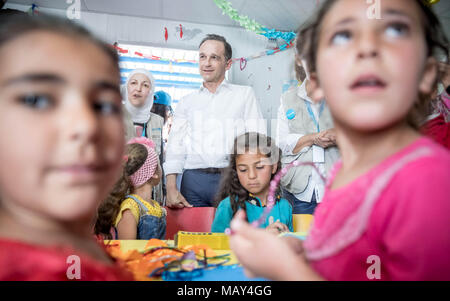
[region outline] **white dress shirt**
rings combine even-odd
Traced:
[[[278,122],[277,121],[278,144],[283,153],[287,155],[292,155],[295,147],[299,139],[305,135],[310,133],[290,133],[289,129],[288,120],[286,116],[286,111],[281,101],[277,114]],[[312,170],[307,188],[301,193],[294,195],[297,199],[306,202],[310,202],[314,192],[317,200],[315,201],[320,202],[324,194],[325,184],[315,170]],[[297,89],[297,94],[300,98],[309,102],[315,118],[318,122],[319,118],[319,109],[321,105],[321,102],[315,103],[307,96],[305,80]],[[325,163],[314,163],[321,173],[325,176]],[[309,150],[313,146],[309,146],[301,149],[298,153],[303,153]]]
[[[166,160],[164,167],[165,174],[180,174],[185,169],[193,169],[213,167],[222,168],[227,167],[235,136],[251,131],[266,134],[266,122],[263,118],[252,87],[231,84],[224,80],[213,94],[202,85],[200,89],[184,97],[176,108],[167,147]]]

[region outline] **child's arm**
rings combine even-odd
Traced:
[[[322,280],[324,279],[309,266],[304,257],[300,255],[294,250],[290,246],[286,241],[271,234],[262,229],[257,229],[250,226],[245,220],[245,214],[239,211],[231,223],[231,228],[234,233],[230,237],[230,246],[240,262],[244,267],[247,275],[263,277],[274,280],[280,280],[284,281],[295,280]]]
[[[225,198],[227,199],[222,200],[217,209],[215,215],[212,225],[211,230],[211,232],[218,233],[223,233],[230,225],[230,221],[232,220],[233,214],[229,200],[229,198]]]
[[[125,240],[130,239],[135,240],[137,236],[137,224],[135,218],[131,212],[131,210],[127,209],[122,213],[122,217],[117,225],[118,239],[123,240]]]

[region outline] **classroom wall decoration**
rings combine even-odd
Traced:
[[[175,27],[174,29],[177,37],[182,40],[191,40],[201,33],[202,33],[202,30],[198,28],[196,28],[190,29],[185,26],[181,24],[180,25]]]
[[[271,50],[264,51],[254,55],[247,57],[236,58],[232,60],[240,61],[240,71],[244,70],[246,66],[248,61],[254,59],[264,56],[271,55],[289,48],[293,45],[296,34],[295,32],[284,32],[278,31],[274,29],[269,29],[261,25],[247,16],[240,15],[231,5],[227,0],[213,0],[218,7],[222,9],[223,13],[229,16],[233,20],[240,23],[239,24],[243,27],[248,30],[264,36],[270,39],[282,39],[286,42],[283,45]]]

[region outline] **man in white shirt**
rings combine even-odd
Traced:
[[[339,154],[336,145],[336,139],[331,116],[324,100],[314,104],[309,95],[311,90],[307,68],[303,68],[300,64],[306,65],[306,62],[296,59],[296,78],[303,84],[292,88],[282,95],[281,102],[278,112],[278,139],[279,146],[282,151],[282,163],[284,167],[296,159],[302,162],[313,162],[321,174],[325,176],[331,166],[338,158]],[[318,173],[311,166],[299,166],[290,169],[281,181],[283,197],[291,202],[294,214],[313,214],[324,193],[325,184]]]
[[[167,192],[166,205],[171,208],[196,207],[212,206],[219,187],[220,177],[222,169],[228,166],[229,156],[234,138],[239,135],[251,131],[266,134],[266,124],[263,118],[252,88],[247,86],[239,86],[228,83],[225,79],[225,72],[231,68],[232,60],[232,52],[231,47],[222,36],[215,35],[208,35],[199,45],[199,69],[204,81],[199,90],[188,95],[181,100],[176,109],[167,148],[166,159],[164,170],[167,176]],[[177,175],[183,173],[180,192],[177,188],[176,181]]]

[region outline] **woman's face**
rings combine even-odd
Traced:
[[[335,3],[323,19],[318,46],[317,65],[318,88],[315,94],[316,100],[325,97],[336,123],[359,131],[372,131],[382,129],[404,120],[421,92],[429,94],[434,80],[435,72],[433,60],[428,58],[421,17],[420,8],[410,0],[380,1],[381,19],[372,19],[368,17],[369,5],[365,1],[355,0],[340,0]]]
[[[82,38],[66,37],[61,34],[42,31],[35,31],[16,38],[0,48],[0,138],[0,186],[2,207],[35,215],[50,220],[69,222],[92,219],[100,202],[105,198],[118,178],[124,145],[124,133],[122,120],[119,70],[101,48]]]
[[[148,96],[151,90],[151,82],[149,78],[145,75],[141,73],[136,73],[129,79],[127,87],[128,94],[128,98],[131,104],[136,107],[142,107],[146,102]]]

